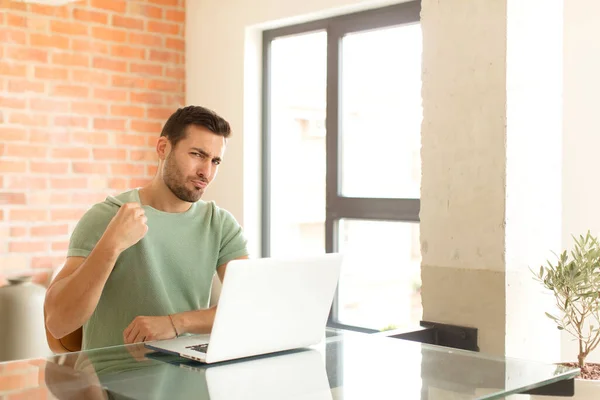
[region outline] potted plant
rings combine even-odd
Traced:
[[[600,242],[588,231],[585,236],[573,237],[574,245],[570,252],[564,251],[557,258],[555,264],[549,261],[534,273],[537,280],[554,295],[559,313],[555,315],[546,312],[547,316],[555,322],[558,329],[565,331],[573,337],[578,343],[577,361],[561,364],[579,367],[582,373],[576,381],[575,399],[600,399],[600,364],[585,362],[588,355],[600,345]]]

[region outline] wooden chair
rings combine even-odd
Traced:
[[[53,353],[57,354],[80,351],[82,346],[82,326],[73,332],[60,339],[55,338],[48,330],[44,322],[45,327],[47,341],[50,349]],[[45,321],[46,316],[44,311],[44,321]]]

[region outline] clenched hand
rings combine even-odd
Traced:
[[[174,338],[176,335],[174,328],[168,316],[159,316],[155,317],[141,316],[137,316],[123,332],[124,343],[127,344],[151,341],[156,340],[161,340]]]

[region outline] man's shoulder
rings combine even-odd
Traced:
[[[85,214],[83,218],[103,221],[107,219],[112,219],[122,205],[129,202],[135,202],[140,201],[136,199],[137,195],[134,189],[129,191],[123,192],[114,196],[108,195],[105,200],[94,204]]]

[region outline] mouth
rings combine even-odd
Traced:
[[[202,189],[206,188],[207,184],[209,184],[205,181],[201,180],[191,180],[192,183],[196,189]]]

